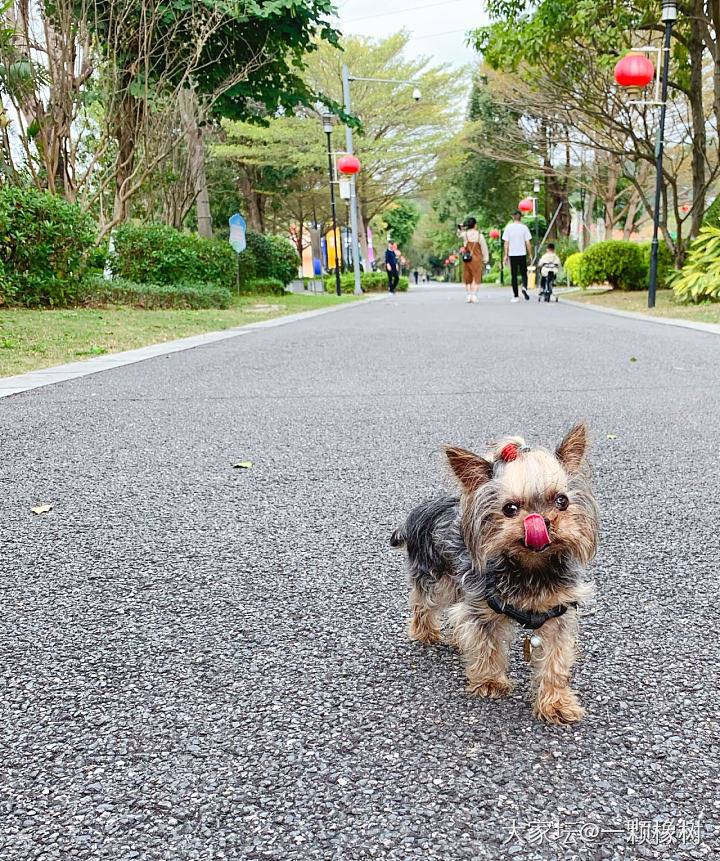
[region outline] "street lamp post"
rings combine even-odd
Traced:
[[[535,220],[535,261],[536,263],[539,256],[539,220],[538,207],[540,187],[540,180],[535,178],[533,185],[534,196],[533,199],[533,204]]]
[[[357,205],[355,178],[351,175],[350,182],[350,203],[352,242],[352,250],[354,277],[354,292],[357,296],[362,293],[360,274]],[[407,85],[414,86],[413,97],[415,101],[419,101],[421,97],[418,82],[401,80],[356,77],[351,75],[347,65],[343,65],[342,72],[344,107],[347,114],[351,114],[350,87],[350,82],[359,81]],[[352,128],[346,124],[346,147],[348,154],[353,155]]]
[[[670,48],[672,28],[673,24],[677,17],[677,3],[673,0],[663,0],[662,15],[662,21],[665,25],[661,94],[660,121],[656,146],[656,167],[657,171],[654,210],[653,237],[651,247],[648,298],[648,307],[653,308],[655,304],[657,280],[659,241],[658,237],[663,175],[663,160],[669,65]]]
[[[335,261],[335,270],[336,292],[339,297],[341,295],[340,254],[337,231],[336,210],[334,188],[335,177],[333,168],[331,138],[332,128],[332,114],[328,113],[323,113],[323,129],[327,137],[327,144],[330,188],[334,251]]]

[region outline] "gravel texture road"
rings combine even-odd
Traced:
[[[719,648],[720,337],[600,314],[563,304],[511,303],[506,290],[484,290],[476,307],[448,288],[408,294],[0,400],[0,571],[3,592],[0,637],[0,859],[59,859],[347,859],[688,859],[718,857],[720,851]],[[533,442],[555,443],[580,416],[589,420],[603,525],[601,549],[593,568],[598,594],[581,619],[581,649],[574,682],[589,715],[575,728],[548,727],[533,720],[518,637],[510,666],[519,688],[506,702],[474,699],[465,693],[461,659],[447,646],[421,647],[407,639],[404,558],[387,539],[415,503],[448,486],[438,447],[445,441],[475,449],[504,432],[521,433]],[[30,508],[50,503],[51,512],[35,516]]]

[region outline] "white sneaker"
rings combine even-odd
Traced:
[[[520,301],[519,297],[514,297],[510,300],[511,302],[512,303],[517,303]]]
[[[470,293],[467,293],[466,296],[466,303],[472,303],[472,297]]]
[[[478,298],[477,294],[472,294],[472,302],[475,304],[479,303],[478,302]]]

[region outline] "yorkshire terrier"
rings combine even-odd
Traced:
[[[465,657],[469,692],[491,698],[509,696],[514,686],[507,674],[508,651],[517,622],[533,633],[525,640],[525,658],[531,665],[535,716],[557,725],[578,722],[585,713],[570,685],[570,670],[575,659],[579,604],[592,594],[592,585],[584,576],[583,566],[594,557],[598,535],[598,510],[586,457],[587,439],[585,423],[578,423],[554,451],[528,446],[522,438],[506,438],[483,457],[454,446],[444,447],[448,462],[460,486],[460,496],[443,496],[417,506],[391,538],[392,547],[406,546],[411,584],[409,635],[418,642],[431,644],[442,641],[441,625],[443,610],[448,610],[451,640]]]

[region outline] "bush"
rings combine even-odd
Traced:
[[[373,292],[380,292],[388,290],[387,274],[382,271],[376,271],[374,272],[362,272],[360,277],[362,293]],[[343,294],[354,292],[354,272],[341,274],[341,290]],[[335,275],[333,274],[324,277],[325,292],[334,293],[336,289]],[[407,276],[400,276],[397,288],[398,291],[404,292],[408,290],[409,286],[409,280]]]
[[[564,271],[569,277],[572,284],[576,285],[580,285],[580,266],[583,255],[582,251],[572,254],[565,259],[563,266]]]
[[[608,240],[591,246],[583,252],[579,267],[579,282],[583,287],[592,284],[608,282],[614,289],[619,288],[625,290],[640,290],[646,286],[647,271],[643,261],[643,250],[635,243],[618,240]]]
[[[82,278],[87,266],[87,259],[96,237],[91,217],[78,206],[48,192],[5,186],[0,189],[0,258],[4,271],[0,284],[0,295],[3,301],[33,306],[71,304],[82,293]]]
[[[273,246],[269,238],[262,234],[251,231],[247,231],[246,236],[247,249],[251,250],[256,262],[256,278],[270,278],[275,277],[274,272],[274,255]]]
[[[248,247],[236,256],[236,268],[235,285],[239,281],[241,288],[256,277],[257,273],[257,262],[254,254]],[[239,267],[239,280],[237,270]]]
[[[658,248],[658,256],[657,289],[663,289],[667,288],[672,280],[674,273],[674,261],[672,253],[666,243],[661,239]],[[646,284],[649,279],[650,258],[652,245],[651,241],[639,245],[642,251],[644,264],[646,271]]]
[[[263,278],[261,279],[251,279],[241,288],[241,292],[252,294],[268,294],[283,295],[285,291],[285,286],[282,281],[276,278]]]
[[[704,215],[702,225],[705,226],[717,227],[720,223],[720,194],[718,194],[713,202],[706,211]]]
[[[285,286],[298,277],[298,266],[300,262],[295,246],[286,238],[279,236],[272,235],[268,237],[272,250],[272,277],[280,280]]]
[[[183,233],[169,226],[160,224],[138,225],[123,224],[116,228],[113,235],[115,250],[109,257],[112,273],[132,282],[160,284],[175,284],[182,281],[215,283],[229,290],[236,284],[237,256],[229,244],[220,240],[209,239]]]
[[[121,278],[109,280],[98,275],[88,281],[83,297],[85,304],[94,305],[116,304],[127,305],[148,310],[175,308],[193,309],[212,308],[228,308],[233,298],[228,290],[220,286],[203,282],[183,282],[171,285],[163,284],[138,283]]]
[[[530,215],[521,217],[522,223],[528,227],[532,235],[532,241],[534,246],[535,237],[536,217]],[[541,241],[547,230],[547,222],[544,215],[539,214],[537,217],[538,240]]]
[[[705,301],[720,302],[720,226],[715,227],[707,225],[701,228],[698,238],[691,245],[684,268],[675,278],[673,288],[676,300],[685,303],[699,303]]]

